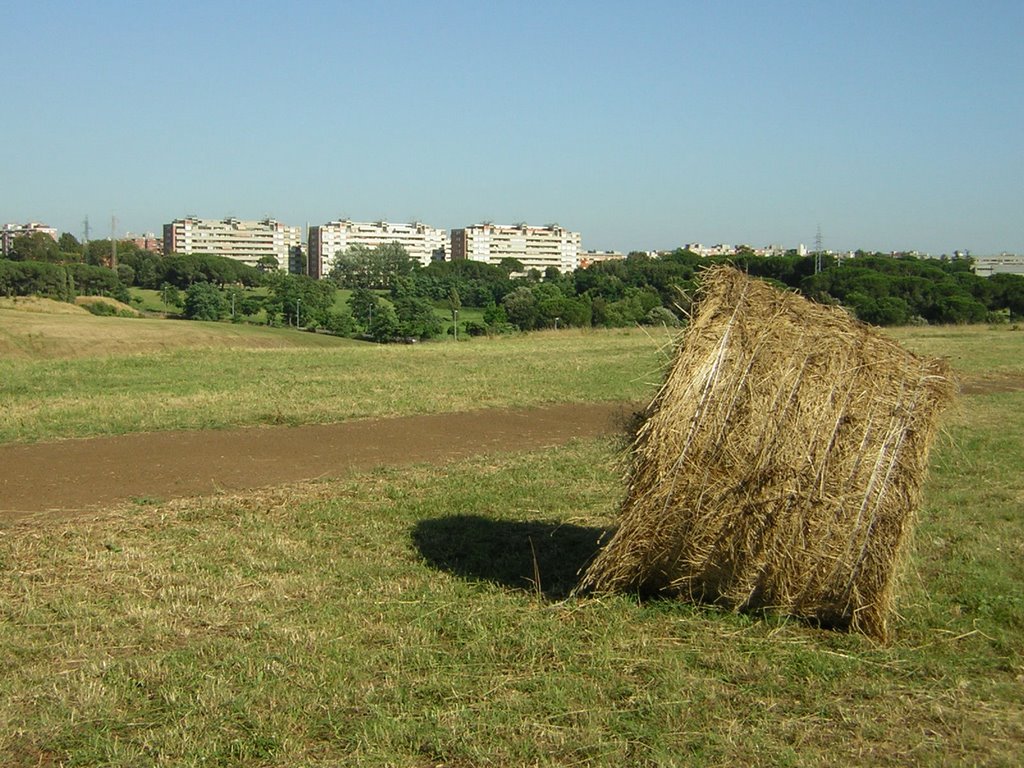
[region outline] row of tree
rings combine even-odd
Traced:
[[[1024,317],[1024,277],[1004,274],[985,279],[973,273],[967,260],[939,260],[861,253],[856,258],[840,262],[831,257],[798,256],[795,252],[776,257],[760,257],[745,252],[728,259],[707,259],[682,249],[656,257],[636,252],[621,260],[602,262],[566,275],[553,268],[523,273],[512,264],[496,266],[470,261],[432,263],[424,268],[402,257],[398,245],[388,258],[401,264],[388,279],[380,275],[370,287],[388,287],[393,296],[418,296],[441,306],[455,292],[467,306],[487,308],[492,322],[485,322],[488,331],[510,326],[523,330],[564,326],[624,326],[638,324],[672,324],[681,321],[699,284],[700,272],[710,264],[728,261],[749,273],[823,303],[842,304],[862,320],[878,325],[968,323]],[[349,251],[329,277],[343,287],[365,285],[367,273],[352,269],[357,253]]]
[[[161,256],[118,241],[115,270],[113,244],[107,239],[82,245],[66,232],[57,241],[37,233],[16,239],[7,260],[0,260],[0,294],[36,293],[66,300],[78,293],[94,293],[126,300],[128,285],[179,293],[184,316],[199,319],[252,318],[264,311],[269,322],[315,327],[382,340],[393,338],[429,338],[443,332],[437,311],[450,313],[454,321],[461,306],[482,308],[482,321],[459,324],[469,334],[548,328],[680,323],[685,316],[704,267],[715,262],[682,249],[656,257],[638,253],[564,274],[555,269],[526,271],[514,258],[495,266],[473,261],[435,262],[423,267],[396,243],[371,249],[356,245],[338,256],[326,281],[281,273],[272,257],[254,268],[232,259],[199,254]],[[934,260],[863,253],[848,261],[798,256],[760,257],[742,252],[728,261],[754,275],[801,293],[818,302],[842,304],[863,320],[880,325],[981,322],[1024,316],[1024,277],[1004,274],[982,279],[971,271],[969,261]],[[353,291],[347,310],[333,308],[336,287]],[[265,285],[266,296],[258,297],[243,289]]]
[[[0,259],[0,296],[13,296],[36,295],[63,301],[73,301],[79,295],[108,296],[124,302],[130,301],[128,291],[115,272],[109,269],[80,263],[62,264],[33,261],[15,261]]]

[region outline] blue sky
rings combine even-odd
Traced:
[[[159,231],[163,223],[191,213],[203,217],[276,218],[290,224],[318,224],[343,216],[358,220],[419,220],[447,229],[483,221],[557,223],[582,233],[584,249],[669,249],[685,242],[812,245],[818,226],[828,249],[1024,252],[1024,2],[526,2],[80,2],[3,3],[4,39],[0,46],[0,71],[5,107],[0,126],[0,220],[39,220],[80,237],[86,215],[97,238],[109,236],[111,215],[118,219],[118,234]]]

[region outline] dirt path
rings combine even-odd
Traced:
[[[482,411],[347,422],[342,424],[205,431],[151,433],[26,445],[0,446],[0,525],[46,513],[64,518],[96,508],[140,498],[163,499],[264,487],[385,466],[427,462],[444,462],[485,453],[520,451],[561,444],[575,438],[587,438],[622,430],[639,405],[626,403],[568,404],[517,410]]]

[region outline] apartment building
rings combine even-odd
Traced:
[[[783,256],[788,252],[786,248],[780,245],[771,244],[763,247],[737,246],[726,244],[718,244],[710,246],[706,246],[699,243],[686,243],[681,246],[682,250],[687,250],[703,258],[716,257],[727,257],[737,255],[741,250],[748,251],[758,257],[770,257]],[[805,252],[797,255],[806,255],[806,249],[802,244],[800,248]]]
[[[3,225],[0,229],[0,245],[3,255],[7,256],[10,252],[13,246],[15,238],[30,235],[39,232],[43,233],[51,237],[56,242],[58,238],[56,229],[37,222],[30,222],[25,224],[9,223]]]
[[[1024,255],[1003,253],[998,255],[967,257],[973,259],[972,268],[975,274],[985,277],[989,277],[995,274],[1011,274],[1024,275]]]
[[[221,220],[201,219],[189,216],[164,225],[163,245],[165,254],[210,254],[239,260],[251,266],[256,266],[263,257],[272,256],[277,262],[279,269],[295,273],[303,273],[304,261],[300,227],[288,226],[269,218],[259,221],[245,221],[230,217]]]
[[[397,243],[404,247],[410,256],[425,266],[432,261],[445,260],[448,249],[448,236],[446,231],[418,222],[403,224],[384,221],[372,222],[355,222],[345,219],[310,227],[308,237],[309,275],[319,278],[330,272],[336,256],[355,244],[371,249],[384,244]]]
[[[140,236],[135,236],[128,232],[123,240],[131,243],[141,250],[145,250],[157,254],[163,254],[163,241],[153,233],[146,233]]]
[[[579,253],[579,268],[584,269],[593,264],[611,261],[622,260],[626,257],[622,252],[614,251],[606,251],[588,250]]]
[[[557,225],[534,227],[525,224],[501,225],[484,223],[451,231],[451,260],[468,259],[498,265],[502,259],[510,257],[519,260],[527,270],[536,269],[543,271],[552,266],[562,272],[570,272],[579,267],[581,240],[580,233],[569,231]]]

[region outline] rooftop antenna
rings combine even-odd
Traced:
[[[822,272],[822,236],[820,224],[817,227],[815,239],[815,255],[814,270],[815,274]]]

